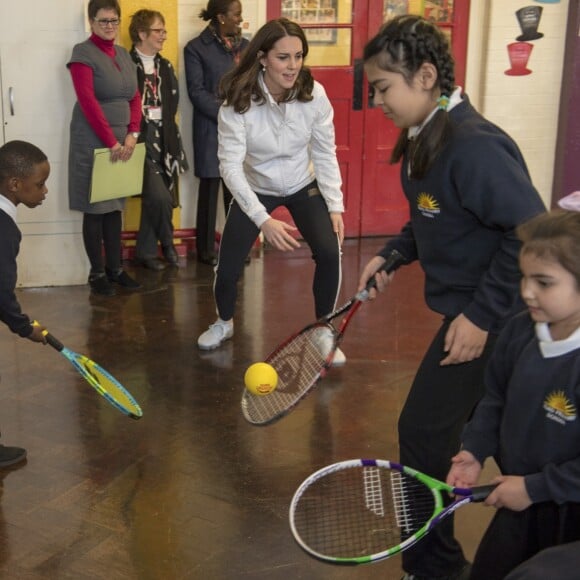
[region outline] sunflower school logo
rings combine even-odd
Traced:
[[[434,218],[440,211],[439,205],[436,199],[431,195],[423,192],[418,195],[417,200],[417,207],[421,214],[426,217],[430,218]]]
[[[545,399],[543,407],[546,412],[546,417],[563,425],[567,422],[574,421],[577,417],[577,411],[575,405],[571,403],[564,392],[563,390],[551,392]]]

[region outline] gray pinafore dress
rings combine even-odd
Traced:
[[[93,69],[94,89],[95,95],[112,130],[118,141],[123,145],[127,132],[127,128],[130,121],[130,102],[137,90],[137,77],[135,65],[128,52],[122,47],[115,45],[116,54],[115,62],[91,41],[87,40],[73,47],[72,57],[66,67],[73,63],[81,63],[89,66]],[[70,126],[70,140],[68,174],[69,209],[91,214],[101,214],[123,210],[125,201],[123,198],[94,203],[89,202],[94,149],[105,147],[87,121],[77,101],[74,106]]]

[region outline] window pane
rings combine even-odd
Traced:
[[[454,1],[450,0],[383,0],[383,22],[398,15],[405,14],[418,14],[440,26],[451,44],[452,42],[452,28]]]
[[[413,13],[410,9],[408,0],[384,0],[383,5],[383,22],[394,17],[402,14]]]
[[[281,15],[300,24],[331,23],[336,23],[347,24],[352,22],[352,0],[282,0]]]
[[[383,19],[384,21],[400,14],[419,14],[423,16],[428,20],[438,23],[451,23],[453,18],[453,0],[383,0]]]
[[[440,0],[436,1],[424,1],[424,10],[423,15],[426,19],[439,24],[447,23],[451,23],[453,19],[453,0]]]
[[[282,0],[281,7],[281,15],[294,21],[303,26],[309,45],[309,53],[306,64],[310,66],[350,66],[351,62],[352,33],[351,29],[329,28],[316,27],[315,24],[352,24],[352,0]]]
[[[348,29],[311,28],[304,30],[309,44],[309,53],[306,60],[307,66],[350,66],[351,60],[352,30]]]

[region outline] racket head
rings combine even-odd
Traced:
[[[442,492],[453,491],[450,486],[432,479],[402,465],[384,460],[370,460],[356,459],[341,462],[325,467],[310,476],[299,486],[292,499],[289,511],[290,528],[295,539],[302,549],[319,560],[337,564],[357,564],[370,563],[388,558],[410,547],[423,537],[442,516],[444,509]],[[459,504],[466,502],[470,498],[463,498],[444,511],[457,509]]]
[[[242,396],[241,407],[244,418],[253,425],[262,426],[273,423],[287,414],[305,397],[309,394],[331,366],[337,344],[337,332],[331,323],[318,322],[307,327],[280,345],[264,361],[273,366],[278,374],[277,388],[268,395],[255,395],[245,388]]]
[[[63,346],[61,353],[72,363],[75,368],[91,386],[113,406],[126,415],[136,420],[140,419],[143,415],[142,409],[131,394],[125,389],[121,383],[102,367],[84,355],[75,352]]]

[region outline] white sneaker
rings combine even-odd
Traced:
[[[318,334],[316,338],[317,345],[323,357],[326,358],[332,347],[334,338],[329,328],[323,328]],[[332,366],[343,366],[346,362],[346,357],[341,349],[337,348],[334,355]]]
[[[233,321],[224,321],[218,318],[218,319],[215,323],[210,325],[208,329],[198,338],[198,347],[203,350],[211,350],[217,348],[225,341],[229,339],[233,336]]]

